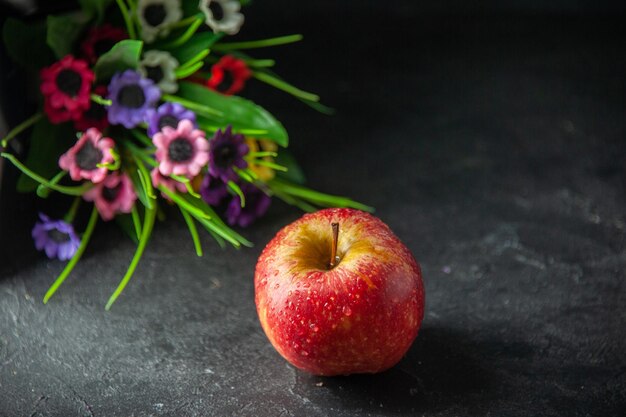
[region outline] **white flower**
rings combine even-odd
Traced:
[[[239,0],[200,0],[199,8],[206,16],[205,22],[215,33],[222,32],[230,35],[234,35],[238,33],[244,21],[244,15],[239,12],[241,6]]]
[[[141,25],[141,36],[143,40],[149,43],[155,40],[158,35],[164,36],[169,33],[168,26],[173,23],[178,22],[182,17],[181,0],[139,0],[137,7],[137,16]]]
[[[177,78],[175,72],[180,63],[169,53],[164,51],[150,50],[143,54],[143,58],[140,63],[139,68],[140,73],[145,77],[150,79],[165,93],[175,93],[178,89]]]

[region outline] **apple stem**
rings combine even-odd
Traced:
[[[337,247],[339,228],[339,224],[337,223],[333,223],[331,224],[333,233],[333,237],[331,245],[331,249],[330,268],[331,268],[335,267],[337,261],[337,257],[336,255],[337,251]]]

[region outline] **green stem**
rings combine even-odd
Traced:
[[[176,102],[186,107],[191,110],[195,111],[198,113],[203,113],[204,116],[211,117],[217,116],[219,117],[223,116],[223,113],[210,107],[198,104],[192,101],[176,96],[166,94],[161,97],[165,101],[169,101]]]
[[[195,33],[202,24],[204,19],[198,16],[196,18],[186,31],[177,39],[162,46],[163,49],[169,49],[176,48],[182,45],[188,41]]]
[[[116,0],[117,3],[126,25],[127,30],[130,39],[135,39],[137,38],[134,26],[127,7],[122,0]]]
[[[192,66],[198,62],[202,61],[205,57],[209,55],[210,51],[210,49],[206,49],[201,51],[192,58],[186,62],[180,65],[177,69],[179,71],[183,69],[184,68],[190,67]]]
[[[92,183],[84,183],[83,185],[74,187],[62,186],[54,184],[46,179],[30,170],[11,154],[5,153],[0,153],[1,156],[7,159],[26,175],[48,188],[67,195],[79,196],[85,194],[83,193],[92,187]]]
[[[138,240],[140,239],[142,232],[142,228],[139,214],[137,209],[134,205],[131,211],[131,216],[135,230],[136,235]]]
[[[253,77],[265,83],[290,94],[298,98],[309,101],[317,102],[321,99],[318,95],[302,90],[276,77],[264,72],[253,71]]]
[[[79,207],[82,200],[81,197],[75,197],[75,198],[70,208],[64,217],[64,221],[68,223],[72,223],[75,218],[77,212]]]
[[[288,168],[278,164],[269,161],[256,159],[252,161],[252,164],[254,164],[268,167],[277,171],[287,172]]]
[[[196,226],[192,217],[179,205],[179,208],[186,222],[190,232],[193,241],[197,256],[202,258],[203,253]]]
[[[229,189],[235,193],[239,198],[240,200],[240,204],[242,208],[245,207],[245,196],[240,187],[233,181],[228,181],[227,185]]]
[[[207,220],[211,220],[211,217],[200,209],[192,205],[186,201],[177,194],[161,184],[158,188],[173,201],[177,204],[183,208],[195,217],[200,218]]]
[[[241,49],[251,49],[269,47],[287,44],[297,42],[303,39],[302,34],[296,34],[292,35],[260,40],[243,42],[223,43],[214,45],[213,48],[216,51],[222,52]]]
[[[47,198],[52,190],[41,184],[37,187],[36,192],[36,194],[41,198]],[[66,171],[61,171],[51,179],[48,181],[53,184],[57,184],[67,173]]]
[[[246,60],[246,64],[250,67],[255,68],[266,68],[273,67],[275,64],[275,60],[271,59],[248,59],[250,60]]]
[[[151,234],[155,222],[156,214],[156,207],[150,208],[146,208],[146,212],[141,235],[137,249],[126,273],[118,286],[107,302],[105,309],[108,311],[127,285],[133,274],[142,256]]]
[[[92,101],[103,106],[111,106],[112,104],[112,100],[106,99],[96,94],[91,94],[90,97],[91,101]]]
[[[76,252],[64,269],[51,286],[46,293],[43,300],[45,305],[72,271],[75,266],[82,256],[92,235],[98,219],[98,211],[94,205],[88,224],[82,237],[81,242]]]
[[[190,16],[184,19],[177,22],[171,24],[166,27],[169,29],[173,29],[186,26],[192,23],[197,19],[199,18],[203,18],[203,14],[202,13],[198,13],[198,14]]]
[[[38,112],[18,125],[8,133],[6,137],[0,142],[2,148],[6,147],[9,141],[33,125],[43,117],[43,112]]]
[[[151,147],[155,146],[154,145],[154,144],[150,138],[145,134],[141,132],[136,129],[131,129],[130,131],[132,135],[145,145]]]
[[[349,207],[370,212],[375,211],[372,207],[362,204],[345,197],[336,196],[322,193],[281,180],[275,178],[267,183],[274,192],[278,191],[291,196],[323,206],[338,207]]]
[[[196,72],[204,66],[204,62],[197,62],[191,66],[183,68],[179,68],[175,70],[175,74],[178,79],[183,79],[188,77]]]

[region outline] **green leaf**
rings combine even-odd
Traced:
[[[53,51],[58,59],[72,53],[76,41],[84,31],[84,27],[90,20],[89,16],[82,13],[72,13],[63,15],[49,15],[47,19],[47,36],[46,40],[48,45]]]
[[[204,32],[200,33],[197,33],[181,46],[173,49],[169,52],[179,61],[181,65],[187,62],[204,50],[208,49],[223,36],[221,33],[216,34],[212,32]]]
[[[3,38],[8,54],[15,62],[24,67],[37,72],[42,68],[49,65],[55,61],[54,56],[52,52],[46,43],[46,26],[44,21],[36,22],[32,22],[27,24],[14,18],[8,18],[3,27]]]
[[[143,45],[143,42],[138,40],[123,40],[114,45],[111,50],[100,57],[97,62],[94,69],[98,83],[109,80],[115,73],[129,69],[135,69],[139,66],[140,57]]]
[[[95,17],[97,24],[101,22],[104,16],[105,12],[108,7],[112,2],[112,0],[79,0],[79,2],[83,11],[90,16]]]
[[[35,125],[32,132],[29,143],[29,151],[24,163],[29,169],[46,178],[51,178],[59,171],[58,161],[60,156],[71,147],[76,140],[75,134],[69,124],[55,125],[50,124],[47,119],[41,119]],[[35,181],[23,173],[18,180],[16,189],[20,192],[31,192],[35,191],[39,184]]]
[[[306,178],[302,169],[298,164],[295,158],[291,152],[286,149],[281,149],[278,153],[275,162],[279,165],[281,165],[287,168],[287,172],[276,171],[276,176],[291,182],[302,185],[306,182]]]
[[[248,100],[235,96],[228,96],[218,93],[200,85],[188,82],[182,81],[179,85],[178,95],[186,99],[209,107],[220,111],[223,115],[208,117],[198,117],[199,124],[215,122],[224,127],[231,124],[235,130],[246,129],[257,129],[267,131],[266,138],[273,140],[278,144],[284,147],[288,146],[288,135],[282,124],[263,108]]]
[[[134,189],[140,202],[147,208],[153,208],[153,203],[150,198],[147,194],[143,182],[140,177],[140,173],[134,169],[129,169],[126,171],[131,181]]]
[[[137,237],[136,231],[131,214],[118,214],[115,218],[116,223],[120,228],[134,243],[138,243],[139,241]]]

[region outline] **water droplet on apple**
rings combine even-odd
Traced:
[[[292,295],[292,291],[290,289],[288,292],[288,296],[291,296]]]
[[[350,307],[348,306],[344,306],[342,310],[345,316],[350,316],[352,315],[352,311]]]
[[[312,327],[313,332],[317,332],[319,331],[319,327],[317,325],[313,324],[311,324],[311,329]]]
[[[278,289],[280,286],[279,282],[278,284],[277,282],[274,286],[275,289]]]
[[[300,352],[302,356],[308,356],[309,353],[307,351],[303,350]]]

